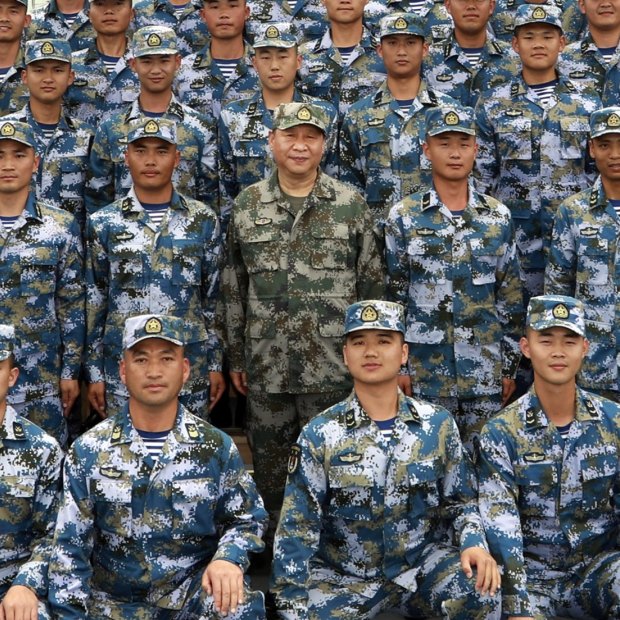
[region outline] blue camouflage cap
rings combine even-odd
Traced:
[[[13,325],[0,324],[0,361],[4,361],[8,359],[13,352],[15,339],[15,331]]]
[[[543,23],[551,25],[556,27],[563,31],[561,16],[561,11],[558,7],[547,4],[534,4],[526,3],[518,7],[513,26],[515,31],[519,27],[529,24]]]
[[[459,106],[452,106],[448,107],[434,107],[427,110],[425,117],[425,136],[434,136],[448,132],[455,132],[464,133],[470,135],[476,135],[476,127],[474,117],[473,109],[469,107]]]
[[[126,350],[131,348],[139,342],[151,338],[157,338],[165,340],[179,346],[183,346],[185,342],[185,328],[183,320],[175,316],[159,314],[146,314],[128,318],[125,322],[123,338],[123,349]]]
[[[0,139],[11,139],[26,145],[34,149],[36,146],[35,136],[29,124],[12,120],[10,121],[0,121]]]
[[[268,47],[272,47],[288,49],[295,47],[298,43],[297,37],[293,31],[290,23],[276,23],[269,25],[261,32],[256,36],[252,47],[256,49]]]
[[[405,34],[418,36],[424,38],[425,36],[425,24],[423,19],[415,13],[397,12],[384,17],[380,20],[379,39],[391,35]]]
[[[176,32],[171,28],[165,26],[155,25],[151,25],[139,29],[134,33],[132,41],[132,53],[135,58],[150,55],[174,55],[178,53]]]
[[[376,329],[401,332],[399,333],[405,334],[404,317],[404,307],[399,303],[380,300],[367,300],[354,303],[347,308],[345,316],[344,331],[345,335],[355,331],[369,329]]]
[[[176,122],[162,118],[156,119],[145,117],[131,121],[128,132],[127,140],[129,144],[141,138],[158,138],[174,145],[177,145],[176,126]]]
[[[591,138],[595,138],[610,133],[620,133],[620,107],[615,106],[600,109],[593,112],[590,117],[590,128]]]
[[[34,62],[45,60],[55,60],[71,64],[71,47],[67,41],[59,39],[40,39],[27,41],[25,45],[24,56],[25,64],[28,65]]]
[[[526,322],[526,326],[536,331],[540,331],[553,327],[564,327],[584,337],[586,336],[585,323],[585,310],[582,302],[572,297],[557,295],[544,295],[531,298],[528,305]]]
[[[292,102],[280,104],[275,108],[273,120],[273,130],[278,129],[282,130],[304,124],[309,124],[318,127],[325,134],[329,123],[329,119],[327,114],[324,109],[317,105],[309,103]]]

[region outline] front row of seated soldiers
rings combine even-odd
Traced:
[[[416,617],[432,614],[452,619],[537,619],[560,613],[575,618],[611,619],[620,617],[620,406],[576,387],[575,378],[588,349],[583,304],[566,296],[542,296],[531,299],[521,350],[533,363],[535,381],[529,392],[489,421],[482,432],[478,472],[481,495],[477,498],[474,468],[463,446],[454,420],[445,409],[404,395],[398,388],[399,367],[407,358],[403,307],[392,302],[370,300],[353,303],[346,311],[343,356],[355,384],[352,395],[310,421],[290,453],[285,501],[276,535],[272,585],[280,619],[374,618],[383,609],[397,608]],[[2,506],[3,579],[0,618],[60,618],[205,620],[222,616],[251,620],[265,618],[263,596],[248,589],[244,578],[249,553],[259,551],[267,512],[229,437],[187,412],[177,397],[189,374],[183,321],[168,315],[142,315],[126,320],[120,375],[131,396],[123,411],[78,438],[65,460],[63,492],[54,537],[61,454],[56,442],[6,404],[6,393],[18,377],[13,356],[14,333],[10,326],[0,326],[0,383]]]

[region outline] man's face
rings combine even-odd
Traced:
[[[130,65],[132,69],[138,77],[143,91],[154,94],[166,92],[170,89],[176,73],[181,64],[181,57],[177,54],[163,54],[159,55],[148,55],[130,59]]]
[[[5,194],[12,194],[30,186],[32,175],[36,172],[38,165],[38,161],[33,148],[14,140],[6,139],[0,140],[0,193]]]
[[[397,35],[389,35],[382,38],[377,50],[384,62],[385,67],[389,76],[404,78],[418,76],[420,73],[422,62],[428,51],[428,46],[422,37],[409,34],[399,34]]]
[[[424,153],[431,162],[433,177],[449,181],[466,180],[472,171],[477,151],[476,137],[460,132],[446,132],[435,136],[428,136],[423,146]]]
[[[202,10],[202,15],[211,36],[217,39],[233,39],[242,35],[246,19],[249,17],[249,9],[244,0],[205,0]]]
[[[125,156],[127,165],[130,171],[133,182],[137,189],[152,191],[162,190],[170,186],[174,170],[180,160],[180,155],[175,145],[169,143],[159,138],[141,138],[128,144]]]
[[[620,0],[579,0],[579,6],[581,10],[586,16],[590,28],[599,31],[607,31],[616,32],[620,38]]]
[[[19,372],[18,368],[16,367],[11,368],[11,360],[9,359],[0,362],[0,403],[4,403],[5,401],[10,387],[14,386],[18,376]]]
[[[312,171],[317,169],[322,158],[325,139],[323,133],[319,128],[309,124],[303,124],[284,130],[279,129],[272,131],[269,137],[269,142],[277,167],[286,171],[289,175],[302,177],[306,176]]]
[[[355,382],[376,385],[393,383],[400,370],[401,365],[407,362],[408,349],[403,340],[402,334],[394,331],[373,329],[354,331],[348,335],[343,349],[344,361]]]
[[[590,153],[595,162],[600,173],[603,178],[612,182],[620,183],[620,133],[610,133],[590,140]]]
[[[69,87],[73,82],[74,78],[74,74],[69,63],[56,60],[41,60],[29,64],[22,73],[22,78],[24,82],[28,87],[31,98],[41,103],[54,103],[60,101]]]
[[[125,33],[129,27],[133,14],[131,0],[91,0],[89,16],[94,29],[97,33],[107,35],[116,35]]]
[[[183,385],[189,377],[189,362],[184,356],[183,347],[174,344],[159,338],[148,338],[125,351],[120,364],[120,376],[129,393],[130,397],[145,407],[152,409],[164,408],[176,400]]]
[[[323,0],[329,21],[341,24],[347,24],[357,22],[363,18],[364,10],[368,0]]]
[[[486,29],[487,24],[495,8],[495,0],[445,0],[446,7],[453,19],[456,31],[469,35],[478,34]]]
[[[253,64],[257,72],[262,85],[271,91],[285,91],[293,85],[297,71],[301,65],[301,58],[297,53],[296,48],[287,48],[265,47],[256,49],[253,59]]]
[[[546,24],[527,24],[518,28],[512,40],[513,49],[519,54],[523,67],[538,71],[545,71],[555,67],[560,52],[565,48],[565,38],[557,27]]]
[[[568,329],[561,327],[553,327],[540,331],[528,329],[527,337],[521,338],[520,345],[522,353],[531,360],[534,373],[536,378],[550,385],[558,386],[573,383],[589,347],[587,340]]]
[[[10,43],[20,40],[24,29],[30,24],[31,18],[27,13],[27,7],[15,0],[0,0],[0,43]]]

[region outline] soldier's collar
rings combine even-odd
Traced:
[[[579,421],[601,421],[601,415],[599,409],[598,409],[592,396],[588,394],[579,388],[577,388],[576,395],[576,412],[575,419]]]
[[[600,176],[599,176],[595,182],[591,190],[588,206],[589,209],[601,208],[604,209],[607,207],[608,200],[606,196],[605,192]]]
[[[421,424],[421,418],[420,413],[416,405],[411,399],[407,399],[404,394],[399,389],[399,415],[403,420],[407,422],[411,421],[417,424]]]
[[[0,440],[5,439],[19,441],[23,441],[27,439],[25,429],[25,422],[15,411],[8,403],[2,423],[0,425]]]
[[[129,413],[129,404],[126,402],[123,408],[112,420],[113,423],[110,432],[110,445],[118,445],[131,443],[133,439],[132,436],[135,431]]]
[[[200,424],[191,417],[188,410],[179,403],[174,427],[173,427],[172,431],[179,443],[200,443],[204,441],[203,430]]]
[[[347,431],[352,431],[362,426],[368,426],[372,421],[364,411],[355,394],[353,391],[345,401],[346,405],[341,415],[341,422]]]
[[[541,407],[540,403],[535,393],[534,387],[532,385],[528,393],[529,398],[524,400],[524,405],[526,402],[528,406],[523,410],[526,431],[531,431],[548,426],[549,422]]]
[[[26,204],[24,208],[23,215],[26,219],[33,219],[38,221],[42,221],[42,215],[39,203],[37,202],[35,193],[30,190]]]

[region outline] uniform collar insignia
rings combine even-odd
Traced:
[[[287,470],[289,475],[293,474],[298,470],[300,463],[301,448],[298,444],[294,444],[291,448],[288,459],[287,464]]]
[[[120,443],[122,440],[123,429],[123,425],[119,423],[118,423],[114,425],[111,436],[111,443],[113,444]]]
[[[25,439],[25,434],[23,426],[21,422],[15,421],[13,423],[13,432],[15,439],[19,440],[24,439]]]
[[[186,426],[187,433],[190,439],[198,439],[200,436],[200,434],[197,427],[194,423],[188,423],[184,426]]]
[[[345,414],[345,425],[347,430],[351,430],[357,427],[357,420],[353,409],[348,409]]]

